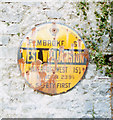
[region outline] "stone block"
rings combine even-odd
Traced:
[[[4,58],[3,57],[2,48],[4,47],[0,46],[0,59]]]
[[[61,18],[62,16],[63,15],[59,12],[55,10],[51,10],[53,11],[47,11],[47,14],[48,18]]]
[[[7,25],[7,22],[0,22],[0,28],[3,28],[1,29],[0,30],[0,34],[3,35],[4,34],[5,35],[12,34],[16,34],[20,32],[20,28],[19,24],[11,24]]]
[[[0,34],[2,35],[3,34],[7,34],[7,24],[4,22],[0,22],[0,28],[3,28],[1,29],[0,30]]]
[[[11,25],[7,27],[6,34],[16,34],[20,32],[20,29],[19,24],[11,24]]]
[[[23,10],[22,12],[23,9],[21,8],[21,4],[18,4],[10,3],[8,4],[1,4],[0,7],[2,12],[0,12],[0,17],[1,15],[0,19],[1,21],[10,22],[20,22],[22,18],[22,14]]]
[[[2,58],[13,58],[15,60],[17,57],[17,52],[18,48],[16,47],[4,47],[6,46],[2,47]]]
[[[1,42],[2,40],[2,45],[7,45],[9,43],[10,37],[7,35],[1,35],[0,38]]]
[[[86,79],[91,79],[91,77],[95,76],[93,71],[95,71],[96,67],[97,66],[93,64],[89,64],[88,67],[86,75],[85,74]]]

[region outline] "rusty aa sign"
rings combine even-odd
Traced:
[[[85,73],[88,66],[89,56],[88,50],[85,45],[84,41],[82,39],[78,34],[76,31],[65,25],[58,23],[46,23],[35,26],[27,35],[26,35],[21,44],[18,53],[18,63],[20,68],[21,74],[25,79],[26,83],[32,88],[37,91],[51,95],[60,94],[60,93],[64,93],[70,90],[81,80]]]

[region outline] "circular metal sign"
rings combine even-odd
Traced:
[[[88,50],[86,47],[84,42],[77,32],[69,27],[62,24],[56,23],[44,23],[46,24],[42,24],[38,25],[31,30],[26,36],[22,42],[18,52],[18,61],[20,69],[22,75],[25,79],[29,86],[35,90],[51,95],[60,94],[60,93],[64,93],[70,90],[81,80],[85,73],[88,65],[89,57]]]

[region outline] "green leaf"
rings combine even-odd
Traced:
[[[18,36],[20,36],[20,33],[17,33]]]
[[[7,22],[7,24],[6,22],[7,26],[11,25]]]

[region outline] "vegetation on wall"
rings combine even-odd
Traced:
[[[95,10],[93,14],[94,14],[96,19],[95,18],[96,24],[96,29],[95,29],[91,26],[91,22],[94,22],[88,19],[88,13],[90,9],[90,4],[92,3],[84,2],[80,2],[77,4],[78,10],[77,15],[81,18],[79,19],[85,21],[89,29],[89,33],[87,35],[87,27],[86,29],[77,25],[76,24],[77,29],[81,31],[82,32],[82,36],[86,43],[88,50],[89,48],[90,56],[90,62],[94,62],[96,64],[96,68],[98,71],[99,69],[102,74],[103,72],[103,68],[105,68],[105,75],[109,76],[110,77],[112,76],[113,70],[112,65],[113,67],[113,62],[109,60],[109,55],[107,53],[107,48],[109,48],[111,43],[112,43],[112,34],[113,32],[111,24],[111,16],[112,10],[111,12],[111,7],[113,3],[107,2],[93,2],[93,4],[97,6],[99,8],[99,12],[96,8]],[[105,43],[105,39],[106,35],[108,39],[107,43]],[[102,47],[105,46],[105,48]]]

